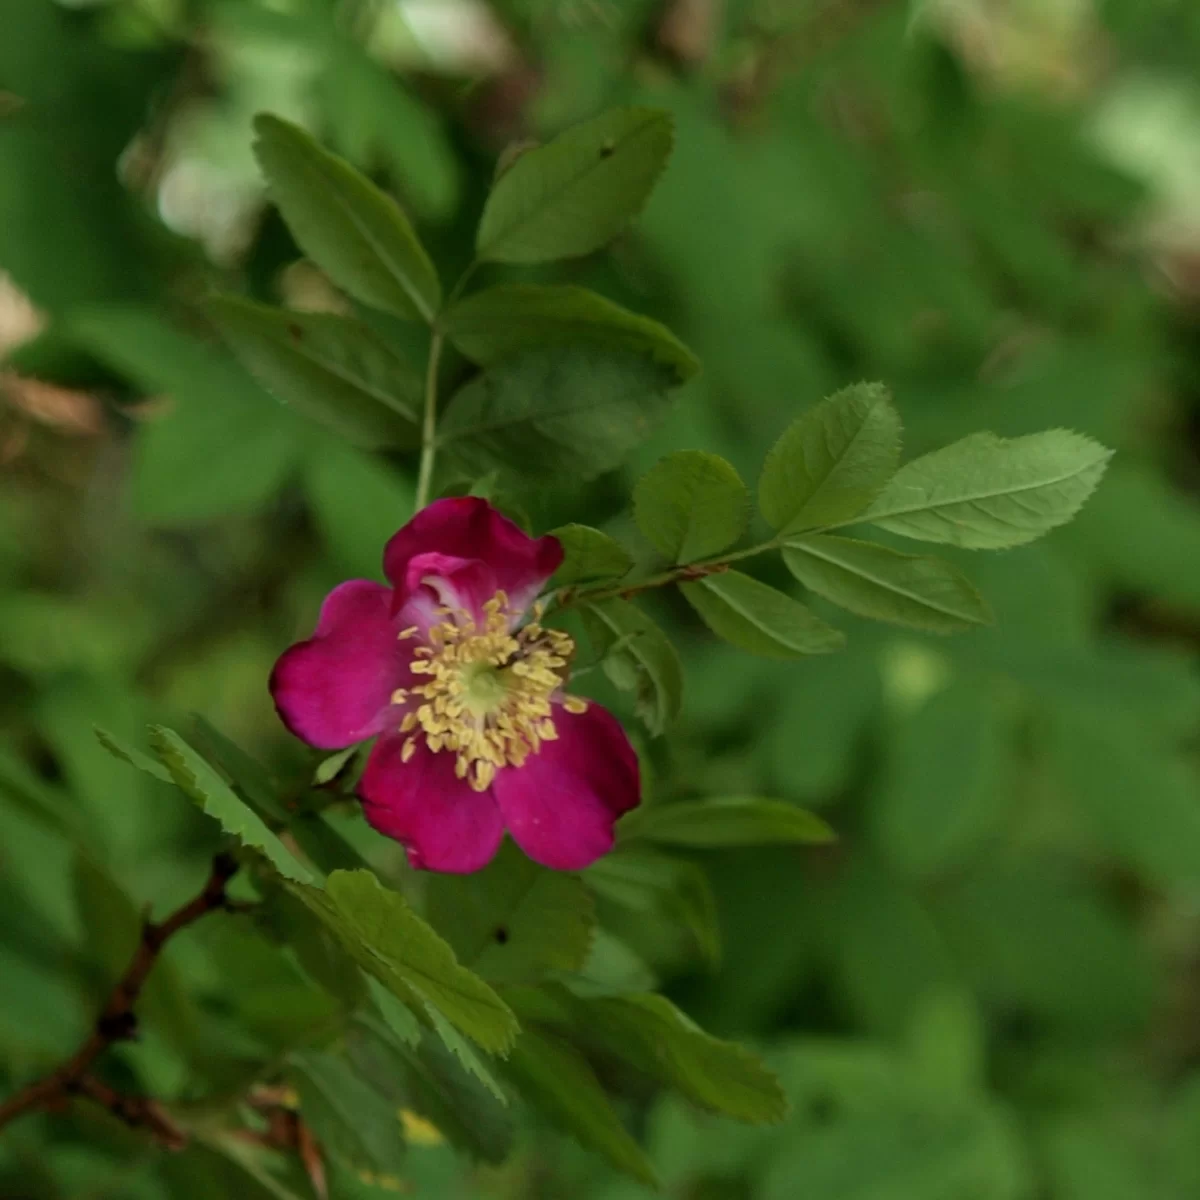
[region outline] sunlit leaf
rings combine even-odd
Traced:
[[[1026,543],[1073,518],[1100,481],[1112,452],[1088,437],[1066,430],[1055,430],[1007,440],[990,433],[978,433],[905,464],[862,517],[892,532],[919,540],[949,544],[968,549],[1002,549]]]

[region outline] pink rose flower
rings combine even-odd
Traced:
[[[314,637],[289,648],[276,663],[269,686],[281,719],[294,734],[314,747],[335,751],[377,735],[359,787],[366,817],[378,831],[403,843],[412,866],[446,872],[474,872],[493,858],[506,828],[527,855],[547,868],[581,870],[612,848],[615,819],[640,803],[638,760],[621,726],[607,710],[563,692],[575,646],[566,632],[542,627],[535,598],[562,561],[561,544],[551,536],[532,539],[480,498],[454,498],[433,502],[390,539],[382,563],[391,588],[368,580],[345,581],[325,598]]]

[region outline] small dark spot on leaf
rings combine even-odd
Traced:
[[[495,929],[493,936],[497,944],[502,945],[508,944],[509,936],[508,930],[504,926],[500,926]]]
[[[290,335],[294,340],[299,341],[303,340],[304,333],[301,326],[294,322],[288,324],[287,328]]]
[[[599,152],[602,159],[606,159],[612,156],[615,151],[615,143],[610,140],[606,140],[602,145]]]

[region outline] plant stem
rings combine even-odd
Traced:
[[[437,396],[438,371],[443,347],[444,334],[435,328],[431,341],[425,383],[425,400],[422,433],[422,444],[415,507],[418,512],[428,504],[436,451]]]
[[[568,587],[560,590],[555,608],[566,608],[581,602],[593,602],[617,597],[626,598],[643,591],[680,582],[691,582],[727,570],[732,563],[778,548],[784,540],[778,537],[741,550],[675,566],[635,582],[620,583],[591,588]]]
[[[102,1105],[127,1124],[146,1128],[163,1144],[178,1150],[187,1139],[158,1104],[149,1098],[122,1095],[89,1074],[93,1063],[115,1042],[132,1039],[137,1031],[137,1018],[134,1009],[146,980],[168,939],[208,913],[228,907],[226,885],[239,868],[236,860],[223,852],[214,857],[208,880],[199,894],[160,923],[146,921],[129,966],[112,990],[90,1034],[72,1057],[44,1078],[31,1084],[0,1105],[0,1128],[25,1113],[57,1106],[73,1095],[85,1095]]]

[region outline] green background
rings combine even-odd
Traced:
[[[199,713],[288,778],[303,779],[314,759],[278,726],[264,684],[277,653],[310,630],[320,598],[340,578],[377,575],[381,544],[412,511],[415,457],[354,451],[267,396],[212,335],[197,302],[216,288],[317,310],[340,302],[268,206],[251,152],[251,116],[266,109],[300,122],[402,199],[445,279],[464,267],[498,154],[618,104],[651,104],[675,115],[672,163],[642,216],[607,251],[548,269],[485,271],[481,278],[575,282],[668,323],[704,363],[628,466],[583,488],[541,487],[510,499],[538,531],[578,520],[629,536],[631,485],[662,453],[688,446],[723,454],[748,480],[791,418],[849,381],[882,379],[894,392],[911,457],[982,428],[1013,436],[1064,425],[1117,448],[1109,474],[1078,520],[1034,546],[994,555],[955,555],[996,611],[995,628],[942,640],[838,618],[849,648],[798,664],[757,660],[716,642],[677,594],[655,596],[651,609],[685,656],[684,716],[661,740],[637,736],[655,796],[764,795],[818,809],[840,835],[833,847],[696,852],[704,874],[669,880],[648,913],[611,912],[613,970],[661,985],[708,1030],[762,1046],[793,1100],[787,1124],[750,1131],[630,1089],[622,1108],[674,1196],[825,1200],[1180,1200],[1200,1194],[1200,792],[1194,763],[1200,708],[1200,456],[1200,94],[1194,86],[1200,12],[1189,0],[874,3],[869,0],[612,0],[423,5],[322,0],[5,0],[0,23],[0,912],[0,1093],[69,1054],[126,956],[141,905],[160,911],[193,893],[215,835],[171,790],[113,760],[93,738],[93,723],[142,746],[145,723]],[[218,1094],[242,1066],[283,1053],[322,1016],[288,958],[261,936],[222,916],[180,939],[145,997],[145,1036],[118,1054],[114,1075],[165,1098]],[[96,1114],[73,1110],[15,1124],[0,1141],[0,1195],[16,1197],[258,1197],[270,1187],[204,1144],[172,1157]],[[396,1180],[380,1188],[337,1168],[334,1195],[621,1197],[645,1193],[537,1122],[521,1117],[517,1152],[503,1168],[480,1169],[414,1138]]]

